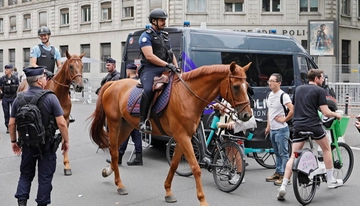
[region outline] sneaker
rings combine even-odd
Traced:
[[[237,184],[238,180],[239,181],[240,176],[237,172],[228,182],[233,185]]]
[[[277,173],[274,173],[272,176],[268,177],[266,177],[266,182],[273,182],[277,180],[281,177],[281,175]]]
[[[279,186],[281,186],[283,181],[283,176],[281,176],[278,180],[274,181],[274,185]],[[289,180],[288,183],[289,186],[291,184],[291,180]]]
[[[343,180],[341,179],[334,179],[330,181],[327,181],[327,187],[331,189],[333,189],[339,187],[343,185]]]
[[[279,194],[278,192],[277,199],[280,201],[284,201],[285,199],[286,192],[286,188],[283,186],[282,185],[279,189]]]

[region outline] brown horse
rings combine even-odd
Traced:
[[[231,104],[240,119],[244,121],[249,120],[252,114],[247,93],[246,72],[251,64],[241,67],[234,62],[229,65],[220,65],[204,66],[187,73],[182,73],[182,78],[185,83],[181,82],[178,77],[174,80],[168,106],[163,112],[160,118],[161,125],[168,136],[173,136],[176,142],[175,153],[166,179],[164,185],[166,191],[165,202],[177,202],[171,190],[171,185],[173,178],[181,157],[184,154],[191,168],[195,178],[197,194],[201,206],[208,205],[203,190],[201,180],[201,171],[194,154],[191,139],[200,121],[200,117],[204,108],[220,94],[225,99]],[[118,164],[118,149],[120,145],[129,135],[134,128],[138,129],[139,119],[138,117],[131,116],[127,110],[127,103],[130,92],[137,83],[137,81],[129,79],[125,79],[106,83],[101,90],[97,100],[96,109],[91,117],[93,121],[91,122],[90,135],[93,141],[101,148],[107,149],[110,145],[111,161],[112,159],[111,167],[103,170],[103,176],[109,175],[113,170],[115,173],[115,184],[120,195],[126,195],[128,193],[120,178]],[[153,127],[153,135],[162,135],[157,127],[154,127],[155,123],[151,120]],[[109,132],[105,131],[103,126],[106,120]]]
[[[76,92],[80,92],[84,89],[82,74],[83,67],[82,58],[85,54],[77,55],[70,55],[66,49],[66,54],[67,60],[63,64],[60,70],[58,70],[54,77],[49,80],[46,85],[45,89],[52,90],[58,98],[64,112],[64,117],[69,127],[69,118],[71,110],[72,104],[69,94],[71,84]],[[72,175],[71,169],[69,164],[68,153],[65,153],[63,161],[64,165],[64,175]],[[23,91],[23,90],[27,89],[27,82],[23,81],[19,87],[19,91]]]

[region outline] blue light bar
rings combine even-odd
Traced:
[[[147,29],[151,28],[151,26],[152,25],[148,24],[144,27]]]
[[[184,21],[184,27],[190,27],[190,21]]]
[[[276,29],[271,29],[270,32],[270,34],[276,34],[277,30],[276,32]]]

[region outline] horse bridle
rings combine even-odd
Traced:
[[[70,83],[69,85],[63,84],[55,80],[54,77],[52,79],[55,83],[60,85],[66,87],[70,88],[70,85],[72,85],[73,80],[78,77],[82,77],[82,74],[77,74],[72,77],[70,73],[70,69],[68,68],[64,68],[68,71],[65,72],[67,73],[69,78],[70,78]],[[82,61],[81,60],[80,58],[75,58],[72,60],[78,60]]]

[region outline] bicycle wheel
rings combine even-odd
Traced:
[[[176,173],[181,176],[187,177],[192,175],[192,171],[184,155],[183,155],[180,160]],[[174,151],[176,144],[174,138],[171,138],[168,143],[166,149],[166,157],[169,164],[170,166],[171,164],[174,153]],[[199,143],[197,139],[194,136],[191,141],[192,143],[195,154],[195,156],[198,162],[200,161]]]
[[[216,114],[214,110],[208,117],[205,124],[204,125],[205,130],[206,129],[210,129],[211,123],[212,125],[213,118]]]
[[[293,188],[296,198],[300,204],[305,205],[309,204],[313,199],[315,195],[316,191],[316,188],[317,184],[320,184],[320,179],[318,176],[314,176],[313,180],[310,180],[308,176],[305,174],[301,173],[297,171],[293,171]]]
[[[276,158],[274,153],[272,152],[268,152],[258,153],[254,152],[253,155],[256,162],[263,167],[267,168],[268,169],[275,169],[276,167]]]
[[[233,142],[226,142],[221,146],[221,150],[215,150],[213,161],[213,177],[215,182],[217,186],[221,191],[227,192],[231,192],[239,187],[245,175],[245,162],[242,149],[239,145]]]
[[[333,161],[334,169],[334,177],[337,179],[342,179],[344,184],[347,181],[351,174],[353,169],[354,163],[354,157],[353,153],[351,149],[346,143],[340,142],[338,143],[339,149],[339,154],[342,160],[342,166],[340,163],[337,151],[335,146],[332,146]]]

